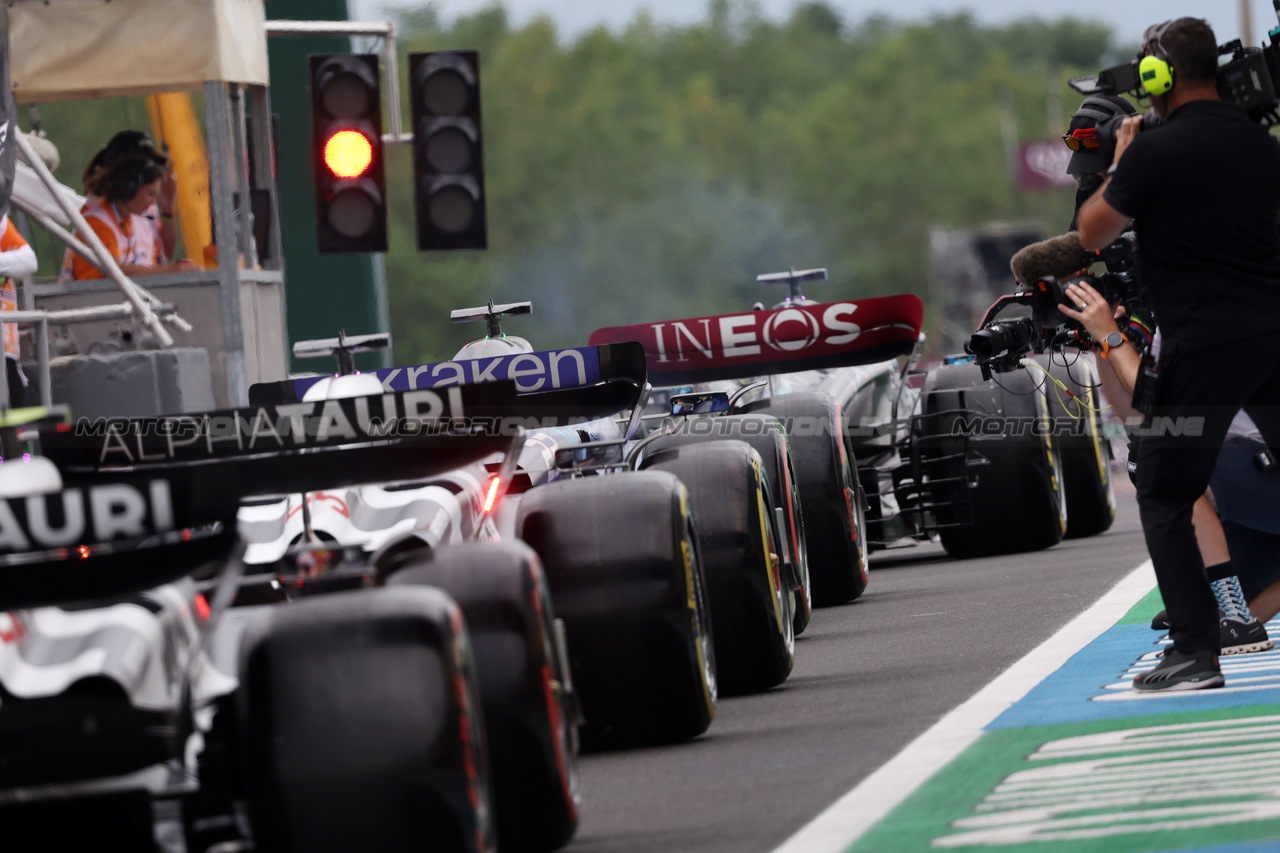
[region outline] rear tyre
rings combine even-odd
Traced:
[[[847,445],[844,415],[835,398],[826,393],[806,392],[766,398],[748,405],[746,411],[772,415],[784,423],[796,472],[798,491],[804,520],[813,603],[819,607],[841,604],[855,599],[865,591],[868,581],[867,552],[864,526],[858,522],[861,506],[855,459]]]
[[[568,678],[561,672],[554,646],[554,616],[541,565],[535,552],[522,542],[475,542],[401,559],[401,569],[393,569],[386,584],[393,587],[437,587],[447,592],[461,607],[469,629],[478,676],[485,728],[489,741],[499,843],[504,851],[550,851],[569,842],[578,824],[577,716]]]
[[[536,550],[543,561],[556,610],[565,623],[573,678],[584,712],[583,743],[586,748],[607,747],[685,740],[706,731],[714,715],[718,684],[711,616],[703,590],[702,568],[686,489],[675,477],[658,471],[584,477],[542,485],[521,497],[516,533]]]
[[[426,849],[469,852],[493,850],[488,762],[470,644],[460,609],[442,591],[427,589],[376,589],[318,597],[274,608],[248,629],[241,654],[238,708],[242,736],[240,762],[248,774],[245,785],[256,849],[293,853],[344,853],[352,850],[407,851]]]
[[[958,459],[947,472],[954,479],[976,476],[976,485],[968,490],[961,482],[937,485],[933,501],[956,506],[944,516],[958,525],[939,529],[942,544],[950,555],[963,558],[1032,551],[1049,547],[1061,541],[1067,524],[1060,450],[1052,431],[1043,386],[1045,374],[1025,368],[998,375],[995,381],[985,382],[975,364],[946,365],[929,373],[922,395],[922,433],[931,454],[945,455],[964,451],[967,433],[968,462]]]
[[[774,525],[782,549],[774,552],[783,560],[783,581],[791,595],[793,630],[798,635],[803,632],[811,618],[811,588],[806,529],[798,488],[798,480],[788,439],[780,422],[770,415],[748,414],[690,419],[677,431],[654,438],[644,447],[644,454],[651,455],[670,448],[721,440],[740,440],[754,448],[760,456],[771,502],[767,505],[771,522],[777,516],[772,508],[782,509],[783,523]],[[642,456],[641,467],[646,467]]]
[[[1047,365],[1052,376],[1065,384],[1071,395],[1051,383],[1046,388],[1049,413],[1055,424],[1054,433],[1060,442],[1068,522],[1065,538],[1083,538],[1101,533],[1111,528],[1116,516],[1116,501],[1110,461],[1110,445],[1103,436],[1098,390],[1101,384],[1091,363],[1080,356],[1072,362],[1066,362],[1060,357],[1052,357]]]
[[[792,598],[783,573],[771,513],[772,502],[759,453],[740,441],[715,441],[653,451],[645,456],[644,468],[673,473],[689,486],[689,499],[697,527],[715,633],[715,652],[721,688],[725,694],[759,692],[785,681],[794,664],[794,624],[791,610]]]

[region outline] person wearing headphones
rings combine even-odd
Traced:
[[[1252,446],[1257,430],[1243,411],[1233,421],[1209,491],[1193,504],[1193,520],[1197,541],[1218,606],[1222,655],[1265,651],[1273,647],[1264,625],[1280,608],[1280,535],[1280,477],[1260,474],[1250,465],[1238,464],[1245,445]],[[1138,414],[1126,404],[1133,396],[1141,349],[1158,353],[1161,335],[1157,328],[1153,339],[1148,323],[1111,307],[1085,280],[1067,285],[1066,293],[1071,304],[1058,306],[1061,313],[1080,322],[1095,342],[1098,373],[1113,410],[1125,420]],[[1100,151],[1097,127],[1119,115],[1138,114],[1130,102],[1119,95],[1096,95],[1086,98],[1074,114],[1063,140],[1073,152],[1067,168],[1078,184],[1076,212],[1069,230],[1076,230],[1080,206],[1102,185],[1109,162]],[[1136,436],[1130,436],[1129,475],[1136,482]],[[1151,625],[1167,630],[1167,614],[1161,613]],[[1122,332],[1117,322],[1125,322],[1131,333]],[[1223,498],[1216,505],[1214,489]],[[1262,511],[1245,511],[1258,506]]]
[[[1135,678],[1133,688],[1143,692],[1199,689],[1222,686],[1218,608],[1192,526],[1193,506],[1209,486],[1218,454],[1233,419],[1243,406],[1271,446],[1280,446],[1280,230],[1280,144],[1236,106],[1219,98],[1217,42],[1209,25],[1201,19],[1182,18],[1147,29],[1138,72],[1162,126],[1139,133],[1141,119],[1127,118],[1118,134],[1114,160],[1102,185],[1079,210],[1079,238],[1085,250],[1099,250],[1114,241],[1133,220],[1141,248],[1140,265],[1164,338],[1157,365],[1158,380],[1145,434],[1137,452],[1137,495],[1143,530],[1168,615],[1172,644],[1154,669]]]
[[[160,248],[153,232],[148,226],[145,214],[156,202],[162,190],[165,171],[151,156],[133,154],[119,159],[109,168],[96,170],[91,176],[87,189],[90,194],[82,212],[88,224],[114,258],[125,274],[130,276],[182,271],[199,267],[187,259],[174,264],[160,264]],[[87,260],[69,250],[59,280],[83,280],[101,278],[103,274]]]
[[[143,224],[153,231],[158,244],[159,263],[165,263],[174,256],[176,247],[176,230],[172,223],[174,218],[176,201],[176,184],[168,157],[158,151],[150,137],[142,131],[126,130],[114,135],[104,148],[95,154],[86,168],[82,178],[82,183],[87,194],[90,183],[125,157],[135,156],[151,158],[166,172],[157,201],[143,215],[147,222]]]

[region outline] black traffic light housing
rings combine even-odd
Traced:
[[[412,109],[414,186],[418,246],[419,250],[487,249],[486,199],[484,182],[479,60],[476,51],[442,51],[409,54],[409,71]]]
[[[333,54],[309,56],[313,163],[319,253],[387,252],[387,226],[385,168],[382,135],[381,89],[377,55],[368,54]]]

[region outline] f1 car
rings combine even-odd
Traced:
[[[681,461],[656,459],[641,472],[622,458],[622,447],[633,432],[645,400],[643,355],[635,343],[535,352],[527,340],[502,333],[501,317],[529,312],[529,304],[490,305],[453,312],[455,321],[485,320],[488,335],[465,346],[453,361],[373,372],[385,387],[433,387],[510,377],[518,383],[521,407],[530,430],[510,494],[495,514],[504,533],[532,543],[548,568],[557,609],[568,624],[570,654],[586,714],[587,741],[627,742],[662,735],[663,704],[654,696],[678,694],[661,674],[665,669],[636,656],[655,654],[662,644],[636,644],[637,629],[616,617],[647,598],[636,589],[625,597],[632,605],[611,596],[627,592],[625,577],[667,577],[682,564],[657,554],[674,554],[656,533],[662,513],[636,512],[626,497],[663,470],[677,474],[689,493],[681,502],[693,536],[688,558],[710,612],[702,623],[708,647],[703,656],[708,678],[730,693],[770,688],[786,678],[794,663],[794,633],[809,621],[804,588],[792,580],[803,576],[804,544],[783,543],[775,531],[801,528],[779,521],[774,507],[794,505],[772,499],[768,471],[785,464],[786,446],[774,447],[779,438],[766,435],[768,461],[746,444],[683,452]],[[571,403],[620,385],[628,388],[623,424],[604,419],[567,426]],[[599,578],[614,577],[609,597],[590,602],[558,579],[581,578],[587,570]],[[293,399],[309,394],[322,378],[313,376],[259,391]],[[710,470],[688,468],[695,457],[716,459]],[[702,731],[682,726],[666,730],[665,738]],[[597,475],[632,470],[625,480]],[[698,511],[699,502],[715,501],[715,511]],[[723,625],[716,633],[707,629],[707,622]],[[715,685],[703,691],[714,697]]]
[[[234,515],[243,496],[346,488],[369,479],[426,478],[509,450],[512,466],[519,443],[490,427],[511,412],[511,382],[474,388],[389,393],[171,417],[59,424],[16,432],[6,450],[0,470],[5,528],[0,611],[8,611],[0,668],[0,811],[10,837],[32,838],[40,849],[318,850],[493,850],[497,834],[513,849],[551,849],[566,842],[576,826],[578,805],[572,685],[537,555],[520,543],[464,542],[389,564],[310,545],[258,576],[241,574]]]
[[[950,554],[972,556],[1032,550],[1056,544],[1064,536],[1089,536],[1109,528],[1116,511],[1106,444],[1100,440],[1100,413],[1090,402],[1097,380],[1086,363],[1035,362],[994,382],[983,381],[976,365],[962,361],[919,372],[923,304],[913,295],[818,303],[803,296],[802,283],[826,278],[826,270],[791,271],[758,277],[761,284],[788,284],[790,296],[769,311],[758,304],[752,312],[605,328],[591,334],[592,344],[637,340],[643,345],[653,382],[674,386],[765,379],[757,399],[733,410],[775,413],[785,424],[794,448],[809,549],[815,604],[834,604],[856,597],[865,589],[867,552],[937,535]],[[923,374],[923,388],[912,388],[910,380]]]
[[[556,610],[566,627],[568,655],[585,723],[582,733],[587,745],[619,745],[687,739],[705,731],[713,719],[718,682],[701,564],[685,487],[673,476],[656,472],[624,479],[589,477],[560,480],[554,453],[559,447],[623,435],[609,414],[634,409],[644,383],[643,357],[637,346],[588,347],[544,353],[500,332],[469,346],[452,362],[336,377],[309,377],[252,389],[257,399],[324,399],[336,381],[367,381],[373,389],[456,388],[458,382],[512,380],[521,391],[503,428],[518,426],[531,429],[508,471],[496,459],[424,480],[367,485],[343,491],[277,497],[241,511],[246,533],[254,542],[246,559],[265,564],[307,535],[366,551],[379,564],[399,563],[485,524],[491,537],[528,543],[541,557]],[[340,370],[350,370],[348,351],[371,344],[369,338],[297,344],[300,352],[339,355]],[[465,317],[487,318],[494,327],[514,306],[489,306]],[[489,487],[502,481],[504,498],[490,505]]]

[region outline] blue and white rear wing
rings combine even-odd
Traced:
[[[619,380],[639,390],[647,378],[643,348],[633,341],[544,351],[515,353],[487,358],[459,360],[383,369],[366,373],[377,378],[386,393],[511,381],[524,406],[563,411],[566,417],[582,417],[587,414],[580,409],[598,409],[616,398],[619,402],[617,410],[629,407],[623,390],[608,387]],[[301,401],[309,388],[326,377],[313,376],[279,382],[254,384],[250,389],[250,402],[272,404]]]

